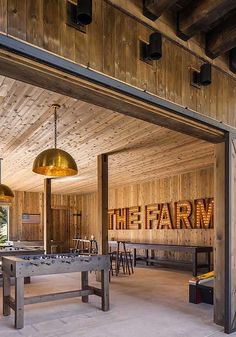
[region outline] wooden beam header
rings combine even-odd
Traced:
[[[8,49],[0,49],[0,74],[41,87],[100,106],[104,107],[117,112],[180,132],[215,143],[220,142],[224,139],[224,135],[225,131],[231,129],[230,127],[199,114],[189,109],[156,96],[120,81],[90,69],[81,66],[56,55],[11,38],[0,34],[0,46]]]

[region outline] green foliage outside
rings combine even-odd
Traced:
[[[0,207],[0,244],[2,244],[6,242],[7,240],[7,231],[8,215],[8,211],[7,207],[1,206]]]

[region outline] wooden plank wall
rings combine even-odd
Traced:
[[[211,168],[196,170],[192,172],[181,174],[171,177],[152,181],[140,184],[129,185],[109,190],[109,209],[137,206],[141,206],[144,211],[145,205],[156,203],[173,202],[181,200],[188,200],[192,201],[199,198],[207,198],[214,197],[214,170],[212,166]],[[117,230],[109,231],[109,238],[130,240],[137,241],[145,241],[165,243],[181,244],[212,245],[214,240],[214,229],[178,229],[144,230],[145,225],[144,212],[142,212],[142,230]],[[97,192],[81,195],[52,195],[52,208],[59,210],[68,210],[70,215],[69,224],[67,229],[69,246],[73,248],[73,243],[72,239],[75,235],[79,219],[72,215],[81,211],[82,215],[82,237],[89,237],[93,234],[96,238],[99,231],[97,217]],[[42,215],[40,224],[22,224],[21,217],[23,213],[38,213],[43,214],[43,193],[23,192],[15,191],[15,197],[12,204],[10,212],[10,240],[27,240],[32,241],[43,240],[43,234]],[[183,254],[167,254],[178,258],[183,258]],[[64,230],[59,223],[58,230]],[[60,215],[57,220],[60,222]],[[63,237],[58,234],[58,238]]]
[[[139,40],[147,41],[151,31],[148,27],[123,13],[104,1],[94,0],[92,24],[88,26],[86,34],[72,28],[66,24],[66,0],[0,0],[0,31],[50,51],[80,64],[85,65],[157,95],[236,127],[235,101],[236,85],[236,79],[214,67],[212,73],[212,85],[199,89],[190,85],[190,67],[198,69],[202,62],[200,58],[192,54],[185,48],[165,38],[163,40],[163,57],[157,62],[150,65],[139,60]]]
[[[30,192],[14,191],[15,197],[10,208],[10,225],[9,230],[10,240],[33,241],[38,241],[43,240],[43,193]],[[75,236],[79,219],[72,215],[78,213],[81,209],[82,205],[81,200],[78,196],[74,195],[62,195],[52,194],[52,206],[55,210],[55,215],[57,210],[68,210],[69,214],[69,219],[68,228],[66,230],[69,235],[67,239],[70,247],[74,247],[73,246],[72,238]],[[22,224],[22,213],[37,214],[41,214],[40,220],[40,224]],[[58,227],[60,230],[60,224],[59,222]],[[60,222],[60,213],[58,220]],[[62,227],[61,230],[65,230]],[[55,241],[57,238],[55,236]],[[60,234],[58,237],[60,238]]]
[[[193,201],[193,199],[214,197],[214,168],[196,170],[185,174],[181,174],[168,178],[155,180],[145,183],[126,186],[109,190],[109,209],[137,206],[141,206],[143,210],[147,204],[167,202],[173,202],[181,200],[188,200]],[[186,229],[172,230],[168,229],[154,230],[144,230],[145,225],[144,212],[142,212],[142,230],[109,230],[109,239],[120,239],[138,241],[154,242],[174,244],[213,245],[214,237],[214,229]],[[82,214],[82,223],[87,224],[83,229],[83,236],[90,237],[92,234],[96,236],[98,224],[94,215],[94,206],[96,203],[96,193],[93,193],[79,196]],[[172,253],[166,255],[178,258],[183,258],[183,254]]]

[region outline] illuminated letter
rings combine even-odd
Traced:
[[[184,228],[192,228],[191,223],[189,217],[191,216],[192,210],[192,206],[190,202],[188,201],[178,201],[180,202],[175,202],[175,225],[177,229]]]
[[[151,204],[153,205],[149,205],[145,206],[145,228],[148,229],[157,229],[159,226],[160,216],[161,212],[162,204]]]
[[[160,229],[164,228],[173,229],[172,222],[170,214],[169,205],[168,203],[164,203],[162,207],[160,218],[159,227]]]
[[[114,209],[110,209],[109,211],[108,209],[108,229],[111,230],[115,229],[115,211]]]
[[[140,213],[141,207],[137,206],[133,207],[128,208],[128,224],[127,229],[141,229],[141,217]]]
[[[213,228],[213,223],[214,205],[214,201],[213,199],[209,199],[206,201],[202,199],[197,199],[199,200],[195,200],[195,227],[198,228],[205,228],[203,229]]]
[[[116,220],[116,229],[120,230],[124,230],[127,229],[127,208],[121,208],[123,209],[119,209],[115,210]]]

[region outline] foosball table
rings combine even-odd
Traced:
[[[6,316],[10,315],[12,308],[15,313],[15,328],[20,329],[24,327],[24,305],[31,304],[82,296],[82,302],[88,302],[88,295],[96,295],[102,298],[102,311],[109,311],[109,276],[110,260],[108,255],[90,255],[68,254],[48,254],[46,255],[34,255],[3,257],[2,261],[3,283],[3,315]],[[30,297],[24,297],[24,278],[27,277],[65,273],[70,273],[73,272],[81,272],[81,289],[79,290],[56,293]],[[101,271],[101,289],[94,287],[88,285],[88,271]],[[15,277],[15,298],[11,297],[10,286],[10,279]]]

